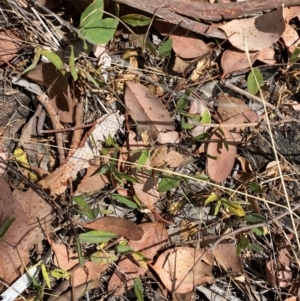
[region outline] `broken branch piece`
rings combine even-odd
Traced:
[[[113,137],[121,126],[124,120],[124,116],[118,113],[113,113],[104,115],[99,119],[95,121],[94,125],[85,136],[81,144],[72,157],[68,158],[58,169],[38,183],[43,189],[49,189],[52,196],[61,194],[67,189],[67,181],[76,177],[77,173],[82,169],[89,167],[89,160],[93,159],[96,154],[98,154],[102,147],[102,143],[105,142],[105,138],[109,136]]]

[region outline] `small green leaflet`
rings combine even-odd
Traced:
[[[189,102],[189,101],[186,94],[183,94],[179,99],[177,102],[176,107],[176,112],[180,113],[181,112],[186,108]]]
[[[126,23],[134,27],[139,26],[146,26],[150,24],[151,20],[151,19],[145,16],[137,14],[128,14],[126,15],[121,17],[120,19]]]
[[[118,236],[115,234],[110,232],[93,230],[88,232],[79,234],[79,239],[84,242],[91,243],[97,243],[106,242],[112,239],[112,238],[116,238]]]
[[[85,215],[89,218],[93,220],[94,219],[95,219],[94,213],[92,209],[90,207],[85,201],[83,195],[80,195],[76,196],[72,196],[72,201],[76,203],[77,205],[81,207],[81,211],[80,212]]]
[[[98,252],[94,252],[91,256],[91,259],[94,263],[99,264],[108,264],[113,262],[117,260],[118,260],[118,258],[115,254],[111,253],[109,253],[101,251],[96,251]]]
[[[171,52],[173,46],[173,42],[171,38],[170,38],[164,42],[159,49],[159,56],[165,57],[169,55]]]
[[[244,218],[244,220],[249,224],[254,224],[264,222],[266,222],[267,219],[263,216],[255,213],[253,213],[246,215]]]
[[[86,37],[90,43],[98,44],[102,44],[106,43],[112,39],[118,25],[119,21],[113,18],[106,18],[106,19],[99,21],[98,22],[93,24],[90,28],[86,29],[82,29],[82,32]]]
[[[211,193],[207,198],[204,203],[205,206],[210,203],[216,201],[217,201],[218,197],[215,193]]]
[[[263,81],[263,76],[260,70],[256,68],[253,68],[249,74],[247,80],[247,86],[248,90],[251,94],[256,95],[262,85]]]
[[[2,224],[1,223],[0,230],[0,238],[2,238],[5,234],[9,228],[12,223],[14,222],[15,218],[8,218],[10,217],[6,218]]]
[[[263,190],[260,184],[256,182],[252,182],[249,187],[252,192],[261,193],[263,192]]]
[[[241,250],[246,249],[248,247],[249,243],[249,242],[248,238],[244,237],[242,237],[237,247],[237,254],[239,255],[241,254]]]
[[[103,0],[94,0],[85,10],[82,14],[80,20],[80,27],[83,28],[91,27],[96,23],[102,20],[103,15],[104,5]]]
[[[116,249],[116,252],[121,253],[130,252],[134,251],[132,248],[126,245],[119,245],[121,244],[117,245],[115,249]]]
[[[58,279],[65,279],[69,280],[71,276],[71,274],[69,272],[62,269],[57,268],[53,270],[52,269],[51,274],[52,276]]]
[[[140,278],[135,278],[134,281],[134,291],[136,298],[137,296],[138,301],[144,301],[143,286],[141,281]]]
[[[47,51],[43,50],[41,51],[41,55],[45,57],[59,70],[61,70],[63,68],[64,64],[61,59],[58,55],[51,51]],[[65,71],[61,71],[62,74],[64,75],[66,73]]]
[[[204,110],[204,111],[201,117],[202,117],[201,122],[206,124],[210,124],[211,122],[211,115],[209,110]]]
[[[149,157],[150,159],[150,155],[148,150],[143,150],[141,153],[139,158],[137,162],[137,167],[136,167],[139,172],[142,169],[146,162]]]
[[[289,63],[294,63],[298,61],[299,60],[300,50],[300,43],[299,43],[292,54],[290,58]]]
[[[73,46],[71,46],[71,51],[69,59],[69,64],[71,72],[71,74],[73,78],[73,79],[75,82],[78,78],[78,76],[75,64],[75,59]]]
[[[180,179],[176,178],[167,177],[163,177],[158,186],[158,191],[161,192],[165,192],[170,190],[176,187],[180,183]]]
[[[131,200],[125,197],[118,194],[112,194],[112,198],[113,197],[119,202],[126,205],[131,208],[135,209],[139,209],[138,205]]]
[[[51,289],[51,285],[49,276],[47,271],[46,268],[45,264],[42,263],[41,265],[41,269],[43,277],[49,289]]]
[[[140,182],[137,179],[132,176],[127,174],[122,173],[118,172],[120,171],[114,170],[113,175],[114,173],[115,178],[120,181],[121,184],[124,180],[126,180],[134,184]]]

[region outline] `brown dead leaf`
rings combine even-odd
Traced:
[[[266,267],[266,278],[269,284],[272,285],[277,286],[284,288],[289,287],[291,284],[292,276],[292,272],[290,266],[290,261],[291,263],[289,251],[288,252],[287,248],[282,248],[278,253],[276,257],[276,260],[272,259],[267,262]]]
[[[43,251],[41,243],[44,238],[43,230],[51,231],[51,207],[40,197],[30,189],[26,192],[17,189],[12,193],[8,184],[0,177],[0,188],[1,192],[0,199],[0,217],[2,222],[7,218],[15,218],[15,220],[10,227],[0,242],[0,250],[1,254],[0,263],[0,278],[4,281],[9,284],[20,275],[19,269],[20,267],[29,263],[29,256],[28,252],[36,243],[38,253]],[[17,245],[18,253],[14,246]],[[40,228],[39,223],[42,225],[43,229]]]
[[[158,250],[164,246],[167,242],[168,234],[162,223],[154,222],[150,223],[141,224],[144,234],[141,240],[137,241],[129,241],[128,245],[136,251],[141,252],[151,261],[156,254]],[[108,291],[113,291],[115,288],[114,295],[122,295],[125,290],[125,283],[128,290],[133,286],[133,279],[144,275],[146,271],[144,267],[140,266],[133,258],[132,256],[122,256],[117,269],[112,276],[109,282]],[[118,271],[122,272],[123,274],[116,272]]]
[[[180,293],[187,293],[192,291],[195,286],[203,284],[207,282],[211,283],[215,279],[211,276],[212,268],[211,261],[207,256],[202,259],[198,260],[205,251],[187,247],[180,247],[166,251],[159,256],[155,264],[151,266],[158,275],[165,286],[170,291]]]
[[[300,7],[298,6],[294,7],[285,7],[284,10],[284,14],[286,23],[289,23],[291,20],[292,19],[296,17],[300,16]]]
[[[97,264],[91,261],[86,261],[83,267],[79,267],[72,272],[72,284],[76,287],[91,280],[95,280],[99,278],[102,272],[103,272],[108,268],[108,264]],[[71,269],[77,265],[79,265],[78,254],[70,249],[68,249],[66,245],[59,244],[54,242],[50,240],[51,247],[55,255],[54,258],[54,264],[58,267],[62,269],[67,271]]]
[[[147,88],[140,84],[131,82],[126,83],[127,86],[125,92],[125,103],[134,121],[137,122],[138,126],[149,133],[151,137],[156,136],[160,132],[166,130],[174,130],[174,120],[170,117],[168,112],[161,103],[155,96],[151,94]]]
[[[227,272],[230,270],[234,273],[242,273],[243,271],[243,267],[242,262],[240,257],[237,253],[236,248],[237,247],[232,244],[228,243],[221,243],[219,244],[213,248],[212,253],[214,256],[218,264]]]
[[[259,119],[258,115],[247,106],[244,102],[238,98],[221,95],[215,100],[218,105],[218,112],[223,122],[222,124],[237,124],[257,122]],[[227,127],[227,128],[233,136],[236,142],[241,142],[242,139],[240,131],[241,131],[241,127],[237,127],[233,126],[234,127]]]
[[[233,47],[230,47],[224,51],[221,58],[221,64],[224,74],[226,74],[237,71],[245,69],[250,67],[249,61],[246,53],[237,49]],[[253,53],[249,53],[249,54],[251,65],[254,63],[258,56],[257,52]]]
[[[172,144],[177,143],[177,144],[181,142],[181,138],[179,133],[175,131],[169,131],[164,133],[162,132],[158,134],[157,138],[157,142],[161,144]]]
[[[299,35],[295,28],[294,27],[288,24],[286,24],[286,28],[284,32],[281,37],[283,40],[285,44],[288,48],[294,44],[299,40]]]
[[[7,31],[1,31],[0,34],[0,54],[1,52],[0,59],[0,65],[4,63],[8,62],[14,58],[17,54],[20,47],[16,40],[18,40],[11,32],[6,30]]]
[[[285,22],[283,16],[283,9],[281,6],[279,9],[264,14],[257,17],[242,19],[237,19],[226,23],[226,24],[219,26],[226,34],[231,44],[242,51],[257,51],[271,46],[279,40],[285,29]],[[245,45],[246,42],[247,48]]]
[[[107,217],[100,218],[92,222],[84,224],[79,224],[86,228],[95,230],[111,232],[119,236],[120,237],[126,237],[127,239],[134,240],[139,240],[142,238],[144,233],[141,227],[130,221],[125,219],[111,216],[107,216]]]
[[[272,65],[276,63],[275,56],[275,50],[273,48],[269,47],[267,48],[265,48],[259,51],[259,53],[257,57],[257,61],[258,60],[265,63],[269,65]]]
[[[179,74],[181,74],[185,73],[185,72],[190,65],[190,63],[189,62],[184,60],[177,56],[175,58],[174,64],[172,68],[173,71]]]
[[[75,190],[75,195],[84,194],[84,193],[89,195],[101,190],[106,186],[109,182],[108,178],[104,175],[99,175],[98,173],[101,167],[101,165],[99,165],[100,161],[101,160],[96,160],[93,165],[91,165],[88,167],[85,175],[78,186],[76,192]]]
[[[184,157],[178,152],[174,150],[171,149],[168,153],[166,158],[165,159],[166,165],[171,168],[175,168],[180,166],[183,162],[184,161]]]
[[[210,139],[211,140],[208,144],[205,144],[205,148],[207,148],[206,152],[208,156],[206,166],[206,170],[210,178],[215,182],[219,183],[225,180],[229,176],[234,165],[236,153],[237,153],[237,147],[233,137],[231,133],[226,128],[222,128],[223,134],[224,132],[224,137],[217,129],[212,132]],[[228,149],[224,146],[224,140],[226,141]]]
[[[173,42],[173,49],[176,54],[180,57],[184,59],[193,59],[199,57],[203,57],[209,54],[210,50],[208,46],[201,40],[199,38],[190,36],[191,37],[184,36],[170,35],[171,38]]]
[[[50,100],[53,107],[57,109],[61,122],[68,123],[73,123],[74,109],[77,102],[76,98],[73,95],[69,81],[69,74],[64,75],[51,63],[43,63],[38,65],[33,69],[27,72],[24,76],[28,79],[46,88]]]

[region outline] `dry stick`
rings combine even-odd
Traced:
[[[265,106],[273,110],[280,119],[284,119],[283,115],[282,115],[276,107],[260,98],[249,93],[250,92],[244,91],[245,90],[239,88],[232,84],[228,83],[225,82],[224,85],[229,88],[255,101],[260,103],[265,104]]]
[[[37,95],[36,97],[40,103],[41,103],[45,110],[48,114],[50,118],[52,125],[55,130],[57,130],[61,129],[60,119],[58,114],[55,110],[51,104],[49,99],[48,96],[44,95]],[[63,142],[63,138],[61,133],[55,133],[56,142],[58,147],[59,159],[60,164],[62,164],[65,160]]]
[[[269,221],[264,222],[251,225],[244,226],[230,232],[221,236],[215,243],[210,245],[210,247],[206,250],[204,252],[197,260],[194,264],[194,266],[210,251],[211,251],[219,244],[224,240],[242,232],[245,232],[258,227],[270,226],[273,222],[277,221],[286,216],[290,214],[298,209],[300,209],[300,203],[293,208],[292,208],[290,212],[289,210],[275,217]],[[189,274],[193,271],[193,266],[187,273],[186,275],[178,285],[177,287],[181,286],[180,285]],[[175,290],[177,289],[176,287]]]

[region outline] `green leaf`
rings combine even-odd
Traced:
[[[118,258],[115,254],[101,251],[96,251],[98,252],[94,252],[91,256],[91,261],[92,261],[97,264],[108,264],[113,262],[117,260],[118,260]]]
[[[78,236],[76,238],[76,249],[78,256],[80,266],[83,267],[84,264],[82,254],[82,248],[80,240]]]
[[[114,173],[115,176],[123,182],[123,180],[126,180],[134,184],[137,183],[139,183],[139,181],[135,178],[133,176],[126,174],[118,172],[120,171],[115,170]]]
[[[230,202],[222,198],[221,200],[222,204],[228,208],[230,212],[237,216],[242,217],[246,215],[245,211],[244,210],[241,205],[236,202],[230,201]]]
[[[210,124],[211,122],[211,115],[209,110],[204,110],[204,113],[203,111],[201,122],[206,124]]]
[[[263,248],[256,244],[250,243],[249,243],[248,247],[251,249],[256,252],[260,252],[263,251]]]
[[[189,95],[183,94],[179,99],[177,102],[176,107],[176,112],[177,112],[181,111],[185,109],[189,102],[188,98],[186,97]]]
[[[137,167],[136,167],[139,172],[143,167],[149,157],[150,157],[149,152],[148,150],[143,150],[141,153],[139,158],[137,162]]]
[[[98,173],[99,175],[103,175],[104,174],[108,171],[110,170],[110,165],[109,164],[105,164],[105,166],[104,164]]]
[[[116,238],[118,236],[115,234],[110,232],[93,230],[88,232],[79,234],[79,239],[84,242],[91,243],[97,243],[106,242],[112,239],[112,238]]]
[[[252,192],[261,193],[263,192],[263,190],[260,184],[256,182],[252,182],[249,187]]]
[[[48,286],[49,289],[51,289],[51,285],[49,276],[47,271],[46,268],[45,263],[44,265],[42,262],[41,267],[42,274],[47,286]]]
[[[221,204],[222,204],[220,200],[219,200],[216,205],[214,213],[215,216],[219,213]]]
[[[71,276],[71,272],[70,274],[68,271],[58,268],[57,268],[53,270],[52,269],[51,274],[52,276],[58,279],[65,279],[69,280]]]
[[[29,71],[35,68],[37,64],[39,61],[41,54],[42,49],[39,47],[37,47],[36,50],[32,63],[32,64],[25,69],[22,74],[24,74]]]
[[[164,42],[159,49],[159,56],[165,57],[169,55],[171,52],[173,46],[173,42],[171,38],[170,38]]]
[[[82,29],[82,32],[86,37],[88,41],[94,44],[104,44],[111,40],[113,37],[115,32],[118,25],[118,20],[117,20],[113,18],[106,18],[106,19],[93,23],[91,27],[84,29]]]
[[[135,203],[129,199],[125,197],[118,194],[112,194],[113,197],[119,202],[126,205],[127,206],[134,209],[139,209],[139,208],[136,203]]]
[[[84,199],[83,195],[80,195],[76,196],[72,196],[72,200],[79,206],[81,207],[81,212],[82,212],[89,218],[93,220],[95,217],[91,208],[86,202]]]
[[[218,198],[216,194],[215,193],[211,193],[207,198],[204,203],[205,206],[210,203],[216,201]]]
[[[77,69],[76,71],[75,63],[75,59],[73,46],[71,46],[71,51],[69,59],[69,64],[71,72],[71,74],[73,78],[73,79],[75,82],[78,78]]]
[[[252,232],[256,234],[257,236],[261,236],[264,235],[264,229],[262,227],[258,227],[256,228],[252,228]]]
[[[135,295],[138,300],[139,301],[144,301],[143,288],[142,282],[141,282],[140,278],[135,278],[134,281],[134,291]]]
[[[289,60],[289,63],[294,63],[299,60],[300,50],[300,43],[299,43],[292,54]]]
[[[0,227],[0,238],[2,238],[5,234],[9,228],[12,223],[14,222],[15,218],[8,218],[10,217],[6,218]]]
[[[245,221],[250,224],[254,224],[264,222],[267,220],[264,216],[254,213],[253,213],[246,215],[244,218]]]
[[[148,49],[150,53],[154,56],[156,56],[156,49],[154,45],[148,40],[147,40],[145,45],[146,47],[146,49]]]
[[[96,22],[101,21],[103,16],[104,5],[103,0],[94,0],[85,10],[82,14],[80,20],[80,26],[81,28],[85,28],[89,27]]]
[[[120,19],[126,23],[134,27],[139,26],[146,26],[150,24],[151,20],[151,19],[145,16],[137,14],[128,14],[126,15],[121,17]]]
[[[167,177],[163,177],[158,186],[158,191],[161,192],[165,192],[170,190],[174,188],[180,183],[180,179],[176,178]]]
[[[41,55],[45,57],[59,70],[61,70],[63,68],[64,64],[60,57],[55,53],[51,51],[47,51],[43,50],[41,51]],[[61,71],[61,72],[64,76],[65,72],[65,71]]]
[[[244,237],[240,240],[240,241],[237,247],[237,254],[241,255],[239,254],[241,254],[241,250],[244,249],[246,249],[248,247],[249,243],[249,242],[248,238]]]
[[[121,253],[130,252],[134,251],[132,248],[126,245],[119,245],[121,244],[117,245],[115,249],[116,249],[116,252]]]
[[[106,144],[110,147],[116,147],[117,145],[117,144],[114,140],[112,136],[109,134],[105,139]]]
[[[253,68],[249,74],[247,80],[247,87],[249,92],[254,95],[258,92],[263,82],[263,76],[260,70],[256,68]]]

